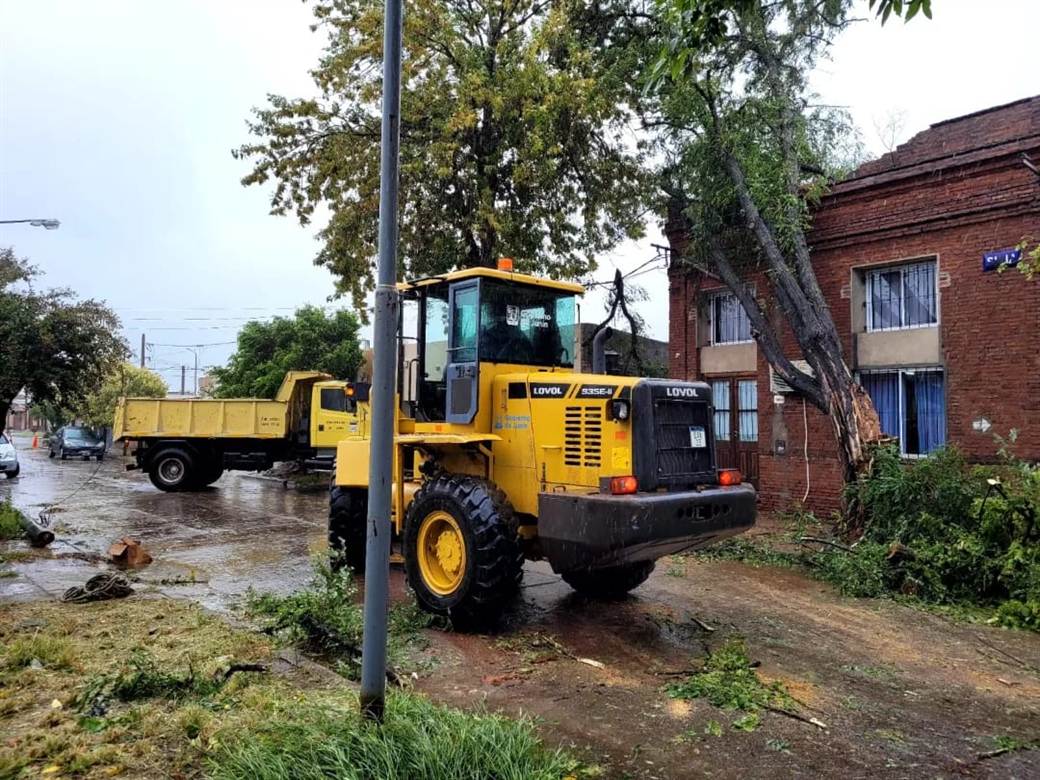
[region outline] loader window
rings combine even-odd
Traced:
[[[420,311],[421,323],[420,337],[422,341],[421,370],[417,391],[417,411],[421,419],[431,421],[444,420],[446,395],[446,372],[448,360],[448,326],[449,320],[448,289],[446,285],[427,288],[422,299]]]
[[[481,280],[480,361],[505,362],[541,366],[573,367],[575,321],[575,299],[573,294],[533,286],[503,283],[491,280]]]

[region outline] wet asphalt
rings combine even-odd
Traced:
[[[71,585],[78,585],[97,572],[112,570],[104,558],[110,545],[124,536],[140,541],[155,561],[133,573],[141,585],[171,596],[193,599],[218,612],[231,609],[250,587],[269,592],[287,592],[303,586],[310,577],[310,557],[324,549],[327,496],[324,490],[303,494],[276,481],[249,474],[227,473],[212,487],[199,492],[170,494],[157,491],[142,472],[124,470],[127,463],[117,446],[102,462],[49,459],[45,448],[31,449],[31,438],[15,436],[22,468],[19,478],[0,481],[0,494],[35,520],[43,513],[58,537],[48,549],[9,564],[18,576],[0,578],[0,600],[59,597]]]

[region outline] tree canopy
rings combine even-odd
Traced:
[[[82,420],[89,426],[96,428],[112,427],[115,408],[120,397],[164,398],[169,390],[163,379],[153,371],[124,362],[108,375],[98,389],[90,394],[70,412],[69,418],[75,417]]]
[[[268,322],[252,321],[244,326],[237,337],[237,348],[225,367],[214,369],[213,374],[218,381],[216,396],[224,398],[246,397],[269,398],[274,396],[286,373],[291,370],[313,370],[324,371],[339,379],[354,379],[363,358],[358,341],[359,321],[353,313],[343,310],[327,314],[317,307],[307,306],[298,310],[293,318],[277,317]]]
[[[14,397],[24,388],[34,403],[50,402],[63,407],[72,408],[99,388],[107,375],[127,355],[127,348],[119,333],[119,320],[107,306],[95,300],[79,300],[67,290],[38,291],[33,284],[40,274],[27,260],[17,258],[12,248],[0,249],[0,409],[0,431],[5,423],[7,412]]]
[[[400,271],[415,276],[439,273],[458,267],[494,265],[499,256],[513,256],[519,270],[573,278],[595,267],[595,256],[642,232],[646,180],[642,150],[633,131],[632,102],[637,99],[631,58],[612,45],[622,13],[605,12],[610,2],[590,6],[577,0],[473,0],[464,4],[447,0],[415,0],[405,14],[401,117]],[[330,223],[319,234],[324,244],[315,261],[337,275],[339,292],[351,295],[357,309],[372,286],[378,222],[382,23],[382,0],[323,0],[314,3],[315,27],[328,35],[325,53],[312,74],[321,97],[306,100],[270,95],[268,107],[257,109],[249,131],[258,139],[235,150],[235,156],[253,163],[244,185],[274,182],[272,213],[294,215],[306,225],[323,205],[331,211]]]

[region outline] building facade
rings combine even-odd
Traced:
[[[948,443],[981,463],[996,458],[996,437],[1017,430],[1017,455],[1040,461],[1040,284],[1005,266],[1015,263],[1022,240],[1040,241],[1040,96],[935,124],[892,152],[860,167],[851,177],[834,186],[816,211],[810,236],[814,269],[844,343],[845,356],[877,408],[884,432],[896,437],[906,458],[918,457]],[[829,511],[841,505],[841,472],[829,420],[775,378],[753,339],[745,312],[719,281],[673,262],[670,274],[669,373],[676,378],[707,380],[714,387],[719,464],[738,466],[758,484],[763,508],[783,508],[804,500],[813,510]],[[690,228],[673,218],[667,230],[673,256],[681,256]],[[789,358],[802,358],[793,336],[777,319]],[[761,300],[769,294],[765,280],[749,280]]]

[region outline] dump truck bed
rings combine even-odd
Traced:
[[[286,437],[288,430],[288,403],[275,400],[235,399],[138,399],[130,398],[120,403],[115,414],[114,439],[181,438],[191,437],[272,439]]]

